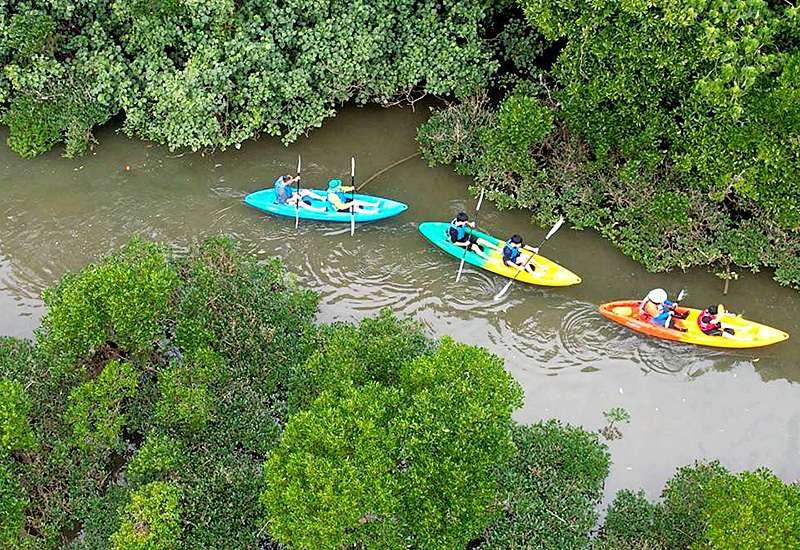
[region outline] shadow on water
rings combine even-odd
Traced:
[[[450,167],[431,167],[416,157],[377,178],[363,191],[408,202],[410,210],[393,219],[358,226],[351,238],[349,224],[331,225],[279,218],[256,211],[241,202],[245,194],[270,185],[278,174],[294,171],[297,155],[302,153],[304,187],[322,187],[329,177],[348,177],[350,156],[356,156],[359,182],[396,161],[417,151],[413,129],[427,118],[425,109],[345,109],[338,117],[288,149],[272,139],[245,143],[240,149],[205,155],[177,152],[117,135],[110,126],[98,132],[99,146],[88,157],[62,160],[56,151],[26,162],[2,147],[0,153],[0,335],[31,336],[45,310],[39,293],[69,270],[74,271],[128,242],[134,236],[165,242],[179,253],[206,236],[227,235],[236,238],[244,251],[257,257],[279,256],[299,281],[321,294],[319,321],[357,321],[385,307],[423,322],[431,336],[447,336],[497,352],[525,390],[525,404],[514,416],[525,423],[553,417],[597,430],[603,423],[602,412],[616,406],[627,408],[632,417],[623,440],[612,442],[614,464],[606,495],[621,487],[643,487],[654,497],[675,468],[701,457],[719,458],[734,470],[767,466],[789,481],[800,476],[800,332],[798,292],[779,287],[766,273],[741,275],[724,301],[727,308],[793,333],[793,339],[773,347],[747,351],[726,351],[661,341],[635,333],[600,316],[599,303],[644,295],[651,287],[662,286],[674,294],[684,286],[692,291],[686,305],[703,306],[722,301],[720,280],[702,270],[651,275],[592,232],[575,232],[564,226],[541,253],[583,276],[583,284],[566,288],[531,287],[517,282],[499,302],[492,299],[508,280],[468,265],[459,284],[455,280],[459,261],[431,245],[417,230],[419,222],[448,219],[461,210],[473,214],[476,200],[467,193],[469,179],[454,174]],[[530,242],[538,242],[548,229],[531,226],[528,212],[498,210],[485,201],[480,212],[480,227],[503,239],[518,231]]]

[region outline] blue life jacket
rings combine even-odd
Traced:
[[[274,186],[276,193],[276,201],[280,204],[286,204],[289,199],[294,195],[294,190],[290,185],[283,182],[282,176],[275,180]]]
[[[505,244],[503,248],[503,260],[504,264],[510,263],[515,263],[520,254],[520,248],[515,247],[511,246],[511,240],[509,239]]]
[[[460,242],[465,240],[466,236],[466,224],[456,225],[457,221],[457,218],[454,218],[451,222],[449,232],[451,241],[456,242]]]

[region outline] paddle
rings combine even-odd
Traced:
[[[355,161],[354,157],[351,157],[351,204],[350,208],[351,216],[350,232],[352,237],[354,234],[355,227],[354,214],[354,192],[355,188],[354,184],[355,174]]]
[[[298,176],[298,196],[296,197],[295,206],[296,214],[295,227],[297,230],[299,223],[299,201],[302,200],[300,190],[301,192],[301,182],[300,177],[302,165],[301,164],[301,156],[298,154],[297,178]]]
[[[464,251],[462,257],[457,275],[456,282],[458,283],[460,279],[463,270],[466,254],[470,247],[469,243],[468,245],[464,247]],[[478,215],[484,194],[484,189],[482,189],[479,198],[476,209],[475,220],[475,225],[477,228],[477,223]],[[466,233],[466,227],[465,230]]]
[[[521,269],[519,269],[515,275],[494,298],[494,300],[499,300],[509,289],[511,285],[516,279],[525,269],[535,254],[531,254],[523,265]],[[564,221],[563,215],[558,220],[546,235],[539,245],[535,248],[540,249],[551,236],[559,230]]]

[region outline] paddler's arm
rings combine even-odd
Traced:
[[[535,254],[538,254],[539,250],[539,248],[537,247],[530,247],[526,245],[525,244],[522,248],[525,250],[532,252]]]

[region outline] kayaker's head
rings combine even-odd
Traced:
[[[656,304],[662,304],[667,300],[668,296],[665,290],[660,288],[652,289],[648,294],[647,299],[652,302]]]
[[[342,181],[338,179],[333,179],[328,182],[328,187],[329,191],[334,191],[337,189],[342,186]]]
[[[469,219],[467,214],[463,212],[461,212],[457,214],[456,218],[457,222],[463,223],[468,221],[468,219]]]
[[[522,237],[518,234],[514,234],[509,241],[511,245],[517,248],[521,247],[523,243],[523,241]]]
[[[291,175],[290,174],[286,174],[281,177],[281,181],[283,184],[287,184],[291,183],[292,179],[293,179]]]
[[[717,305],[712,305],[707,308],[707,311],[710,315],[715,316],[718,314],[718,309]]]

